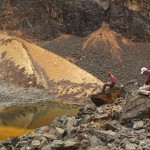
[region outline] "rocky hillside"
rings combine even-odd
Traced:
[[[149,26],[150,18],[149,10],[150,4],[149,0],[102,0],[55,0],[0,0],[0,29],[29,40],[34,38],[42,40],[52,39],[58,36],[63,33],[65,33],[80,36],[85,36],[99,28],[100,28],[103,22],[107,22],[112,29],[125,35],[126,36],[134,38],[135,40],[139,39],[141,41],[150,41],[150,24]]]
[[[125,84],[130,81],[133,80],[143,86],[144,77],[140,73],[140,69],[144,66],[150,68],[149,59],[150,61],[150,44],[146,43],[134,42],[133,40],[125,38],[122,34],[119,34],[108,27],[108,24],[104,23],[101,28],[93,32],[84,38],[66,35],[63,35],[56,39],[45,43],[41,45],[43,47],[59,55],[87,71],[103,81],[108,80],[106,73],[109,71],[113,71],[117,78],[118,84]]]

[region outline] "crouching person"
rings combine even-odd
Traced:
[[[111,72],[107,72],[109,73],[107,74],[109,79],[106,83],[105,81],[102,91],[103,92],[105,92],[106,87],[113,88],[116,84],[116,78]]]
[[[141,74],[144,75],[145,75],[145,81],[143,86],[138,89],[138,93],[141,94],[145,95],[150,96],[150,70],[146,69],[148,68],[143,67],[142,69],[141,67]]]

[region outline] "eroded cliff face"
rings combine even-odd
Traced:
[[[130,37],[132,37],[144,40],[149,40],[150,42],[150,24],[149,26],[150,18],[150,11],[149,13],[150,5],[150,1],[148,0],[116,0],[112,2],[111,1],[110,13],[110,17],[109,21],[110,27]]]
[[[122,33],[127,36],[132,37],[146,41],[150,41],[150,24],[149,26],[150,18],[150,11],[149,13],[150,5],[150,0],[66,0],[30,0],[1,0],[0,3],[0,30],[18,30],[14,32],[22,31],[18,36],[22,36],[22,32],[28,35],[42,39],[50,39],[60,35],[62,33],[66,33],[75,35],[80,36],[84,36],[101,27],[101,26],[104,21],[109,23],[110,27],[117,31]]]

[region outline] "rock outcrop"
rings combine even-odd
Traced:
[[[102,24],[105,20],[110,26],[110,27],[117,31],[122,33],[127,36],[144,41],[150,41],[149,23],[150,19],[149,11],[150,1],[146,0],[100,0],[66,0],[68,1],[62,0],[60,4],[59,0],[38,1],[32,0],[28,1],[24,0],[17,1],[7,0],[1,0],[0,11],[0,30],[14,30],[17,34],[21,36],[23,34],[18,34],[18,30],[24,33],[29,36],[37,37],[44,40],[46,39],[50,39],[54,37],[58,36],[62,33],[66,33],[80,36],[84,36],[101,27]]]
[[[124,95],[125,93],[125,89],[123,88],[121,88],[117,86],[113,87],[115,88],[110,88],[109,90],[105,92],[101,92],[94,95],[91,95],[91,99],[93,103],[97,106],[99,106],[105,104],[109,104],[113,103],[116,99]]]
[[[149,117],[150,119],[150,98],[149,98],[146,96],[138,95],[136,91],[129,99],[128,102],[123,109],[123,113],[120,120],[122,123],[126,123],[131,121],[131,119],[135,118],[137,119],[145,117]]]

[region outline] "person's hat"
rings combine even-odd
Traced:
[[[147,67],[143,67],[142,69],[141,67],[141,74],[142,74],[149,69],[145,68]]]

